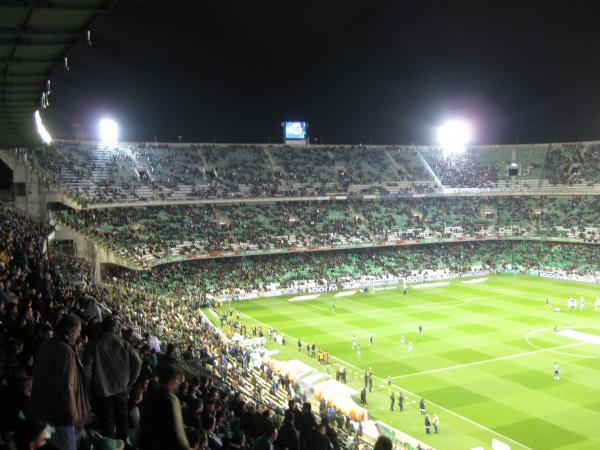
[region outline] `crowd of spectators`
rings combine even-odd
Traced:
[[[453,187],[487,188],[494,187],[500,178],[500,168],[480,162],[473,155],[474,151],[465,154],[445,156],[440,152],[438,156],[431,156],[428,161],[432,169],[442,184],[446,186]]]
[[[600,144],[554,144],[546,146],[516,146],[472,147],[462,154],[445,154],[439,147],[321,146],[297,148],[279,145],[167,144],[116,144],[109,147],[100,144],[64,141],[48,147],[18,151],[19,158],[44,180],[82,205],[154,201],[297,196],[431,192],[436,188],[428,171],[432,170],[444,187],[485,189],[502,187],[513,178],[530,186],[542,186],[535,181],[558,185],[594,184],[600,181]]]
[[[45,182],[64,193],[83,206],[107,203],[182,200],[340,194],[363,191],[366,184],[382,188],[386,185],[395,191],[414,191],[415,185],[398,185],[399,182],[418,181],[432,182],[414,155],[414,151],[392,147],[369,147],[361,146],[302,148],[268,145],[226,145],[190,144],[186,145],[160,144],[116,144],[109,146],[94,143],[72,142],[58,142],[49,147],[18,150],[17,156]],[[405,165],[399,162],[397,171],[389,167],[389,152],[394,152],[398,161],[406,161]]]
[[[569,238],[587,242],[599,240],[600,206],[597,196],[565,197],[440,197],[380,201],[362,200],[311,202],[286,202],[246,205],[187,205],[55,211],[54,220],[87,235],[132,261],[150,265],[155,261],[164,258],[220,252],[252,251],[257,253],[280,249],[360,244],[376,245],[380,241],[415,240],[443,240],[505,236]]]
[[[264,292],[290,288],[301,290],[316,286],[339,285],[345,282],[361,280],[368,281],[423,275],[432,271],[463,273],[475,270],[501,271],[508,268],[526,270],[546,270],[575,275],[600,275],[600,250],[597,246],[588,244],[565,244],[528,241],[493,241],[489,242],[465,242],[365,249],[349,251],[334,251],[192,261],[184,263],[160,265],[148,271],[132,271],[117,267],[108,267],[104,277],[115,282],[160,293],[171,292],[190,296],[202,302],[214,297],[235,297],[243,294]]]
[[[600,144],[595,144],[585,145],[581,143],[576,144],[566,144],[559,146],[553,146],[548,152],[546,163],[544,169],[544,174],[552,184],[573,185],[585,184],[589,185],[593,185],[600,182]]]
[[[600,146],[596,143],[567,143],[561,144],[511,146],[490,146],[474,147],[461,154],[446,154],[440,149],[424,149],[422,153],[431,168],[444,186],[458,188],[495,188],[509,186],[505,183],[513,179],[522,183],[526,187],[535,187],[540,189],[546,181],[550,185],[578,185],[584,183],[592,186],[600,181]]]
[[[248,351],[231,342],[199,313],[200,304],[192,299],[159,298],[146,292],[120,287],[104,288],[97,284],[87,263],[67,257],[48,255],[46,241],[51,228],[9,208],[1,208],[0,213],[0,449],[61,448],[71,450],[78,448],[161,450],[170,449],[282,449],[296,438],[296,449],[313,449],[313,442],[326,442],[329,448],[364,448],[360,440],[347,440],[347,431],[353,429],[352,422],[341,416],[338,421],[345,430],[339,437],[332,424],[310,412],[310,404],[302,391],[290,388],[291,380],[281,380],[279,391],[260,388],[267,366],[247,367]]]

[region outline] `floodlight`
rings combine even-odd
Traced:
[[[471,139],[472,135],[470,125],[465,121],[456,119],[448,121],[438,128],[437,133],[437,138],[444,151],[448,153],[456,153],[463,152]]]
[[[36,110],[34,114],[34,119],[36,127],[37,132],[42,140],[45,144],[50,145],[52,141],[52,139],[49,133],[43,124],[39,110]]]
[[[119,131],[119,127],[116,121],[108,118],[105,118],[99,121],[99,133],[100,139],[103,143],[107,144],[111,144],[117,142],[118,138]]]

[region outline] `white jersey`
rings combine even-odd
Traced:
[[[412,352],[413,348],[413,344],[412,341],[409,341],[408,347],[408,351],[411,352]]]
[[[405,345],[405,336],[403,335],[402,334],[401,339],[400,341],[401,345]]]

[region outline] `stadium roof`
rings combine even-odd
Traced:
[[[49,81],[54,70],[61,66],[68,70],[67,55],[72,47],[79,43],[88,43],[90,27],[100,14],[107,12],[119,0],[3,0],[0,4],[0,148],[6,148],[36,144],[41,141],[37,136],[33,115],[36,109],[42,109],[47,103],[47,97],[51,90]]]

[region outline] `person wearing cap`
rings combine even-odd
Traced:
[[[100,433],[104,436],[126,440],[128,427],[128,390],[136,381],[141,370],[141,358],[131,344],[119,335],[120,327],[119,320],[114,316],[106,316],[103,321],[100,336],[85,347],[83,355],[83,363],[90,382],[90,391]]]
[[[76,429],[83,427],[91,421],[91,412],[89,399],[85,387],[85,376],[83,368],[77,357],[75,350],[75,344],[81,332],[81,320],[75,314],[66,314],[58,323],[56,335],[41,342],[35,358],[34,381],[32,395],[32,418],[47,422],[56,428],[59,441],[65,450],[77,450]]]

